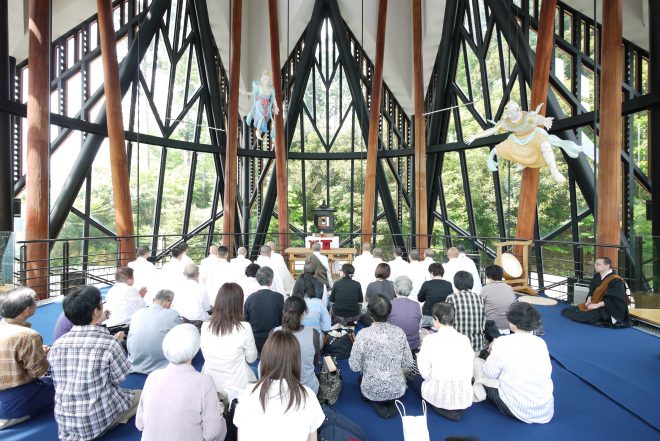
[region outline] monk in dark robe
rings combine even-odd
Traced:
[[[562,310],[562,315],[574,321],[598,326],[617,327],[627,327],[631,326],[628,310],[629,299],[626,292],[626,285],[623,279],[611,270],[612,261],[606,257],[598,257],[594,263],[595,275],[590,285],[589,293],[585,303]]]

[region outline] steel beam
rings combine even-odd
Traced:
[[[449,94],[450,84],[455,76],[460,45],[460,41],[457,37],[457,31],[463,20],[465,9],[463,0],[446,2],[445,13],[441,40],[435,64],[436,68],[435,77],[431,77],[435,82],[435,87],[428,110],[432,111],[447,107],[449,103]],[[441,174],[441,165],[443,161],[443,153],[430,154],[428,146],[445,141],[452,112],[441,112],[430,115],[427,121],[428,126],[426,140],[428,160],[427,169],[428,218],[428,225],[429,233],[432,234],[435,217],[434,213],[438,199],[440,186],[438,181]]]
[[[340,60],[344,69],[363,137],[366,144],[369,131],[369,116],[368,107],[363,97],[359,76],[356,65],[351,53],[345,24],[341,16],[337,0],[328,0],[331,21]],[[393,238],[394,246],[407,250],[403,239],[401,229],[396,215],[396,211],[389,188],[382,162],[377,162],[376,178],[377,188],[380,194],[383,207]],[[383,141],[379,139],[379,149]]]
[[[56,238],[61,230],[73,204],[88,173],[92,166],[95,157],[105,137],[97,134],[89,134],[86,138],[67,178],[53,206],[50,216],[50,226],[49,230],[50,238]],[[169,0],[154,0],[151,4],[149,11],[136,36],[119,70],[120,92],[122,98],[128,90],[131,84],[137,77],[140,63],[153,38],[157,33],[164,14],[170,4]],[[106,118],[106,109],[104,104],[94,123],[103,124]]]
[[[11,115],[4,112],[0,114],[0,232],[9,232],[13,231],[13,206],[12,202],[13,196],[13,184],[12,179],[13,173],[12,134]],[[5,102],[9,101],[12,82],[10,73],[9,56],[8,0],[0,0],[0,101]]]
[[[322,26],[324,7],[324,0],[318,0],[315,4],[310,21],[306,29],[303,51],[294,74],[295,81],[292,93],[289,100],[290,105],[287,114],[284,128],[286,143],[286,152],[290,150],[291,142],[294,136],[296,125],[303,109],[303,98],[309,76],[314,64],[315,56],[315,49],[319,39]],[[268,185],[264,196],[264,200],[253,242],[251,256],[256,256],[260,247],[264,243],[275,203],[276,191],[276,166],[274,165]]]

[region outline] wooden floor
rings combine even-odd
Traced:
[[[636,308],[634,309],[630,309],[629,312],[632,317],[643,322],[657,326],[660,326],[660,309],[654,309]]]

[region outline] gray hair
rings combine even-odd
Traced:
[[[407,276],[400,276],[395,279],[394,285],[394,289],[396,294],[403,297],[408,297],[412,291],[412,280]]]
[[[424,252],[425,257],[433,258],[434,254],[434,253],[433,249],[429,248],[427,248]]]
[[[173,301],[175,293],[172,291],[167,289],[163,289],[158,291],[153,300],[158,302],[160,303],[168,301],[171,302]]]
[[[189,279],[193,279],[199,275],[199,268],[194,264],[187,264],[184,270],[184,276]]]
[[[237,250],[237,254],[240,255],[247,256],[247,248],[245,247],[239,247]]]
[[[162,347],[165,358],[173,364],[178,365],[188,362],[196,355],[200,347],[200,333],[194,325],[190,324],[180,324],[171,329],[167,334],[163,340]]]
[[[264,256],[270,256],[272,251],[271,247],[267,245],[263,245],[260,249],[260,254]]]
[[[36,306],[36,292],[30,288],[24,287],[20,287],[5,293],[0,293],[0,315],[3,317],[13,319],[22,313],[28,307]]]
[[[383,252],[381,248],[377,247],[375,248],[373,248],[372,255],[373,253],[373,257],[378,258],[382,258]]]
[[[420,257],[418,249],[413,249],[409,251],[408,255],[410,260],[413,261],[419,261],[419,257]]]
[[[321,244],[317,242],[312,245],[312,251],[317,252],[315,251],[320,251],[322,248]]]
[[[269,286],[273,283],[274,274],[273,270],[267,266],[261,266],[257,272],[255,277],[260,286]]]

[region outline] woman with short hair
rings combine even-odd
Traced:
[[[300,345],[301,351],[301,383],[311,389],[318,394],[319,385],[319,381],[315,373],[315,364],[320,359],[321,333],[312,327],[307,327],[302,324],[303,317],[307,312],[307,307],[305,301],[301,298],[297,296],[290,296],[284,303],[284,308],[282,326],[274,328],[273,332],[280,330],[284,330],[293,334],[297,339]]]
[[[356,337],[349,360],[351,370],[362,373],[359,380],[361,393],[364,399],[373,405],[378,415],[383,418],[392,418],[398,414],[393,401],[400,398],[404,395],[406,388],[406,382],[402,370],[412,368],[413,364],[412,354],[405,334],[401,328],[387,323],[387,319],[390,314],[392,306],[388,298],[382,295],[378,295],[372,298],[368,306],[368,312],[373,320],[373,324],[369,327],[361,330]]]
[[[511,304],[507,313],[511,334],[497,338],[493,341],[489,356],[483,366],[483,371],[486,376],[499,381],[499,388],[486,387],[487,398],[494,403],[501,412],[527,423],[547,423],[552,419],[554,412],[553,383],[551,378],[552,368],[546,342],[532,333],[540,326],[540,313],[530,304],[521,302]]]
[[[224,441],[227,432],[225,420],[222,416],[214,381],[207,375],[197,372],[191,363],[200,346],[200,337],[197,328],[190,324],[181,324],[171,329],[163,340],[163,351],[170,364],[164,368],[153,371],[147,378],[140,399],[136,415],[136,426],[142,433],[142,441],[174,441],[183,439],[210,440]]]
[[[455,309],[451,303],[439,302],[434,305],[432,312],[433,327],[437,332],[429,335],[425,338],[417,357],[418,368],[423,382],[417,376],[413,381],[412,388],[439,414],[453,421],[458,421],[464,412],[472,403],[473,398],[472,379],[474,354],[469,338],[461,334],[454,329]]]
[[[201,333],[201,348],[205,361],[202,372],[211,376],[215,383],[217,392],[226,399],[228,387],[246,388],[250,382],[255,382],[256,378],[248,363],[254,362],[257,358],[258,353],[250,323],[243,320],[243,290],[237,283],[225,283],[220,289],[215,301],[211,320],[202,324]]]
[[[387,322],[401,328],[406,335],[411,350],[415,353],[418,351],[421,343],[420,338],[420,325],[422,314],[419,302],[408,297],[412,291],[412,280],[407,276],[399,276],[394,282],[395,290],[397,297],[391,301],[392,309],[390,314],[387,319]]]
[[[374,274],[377,280],[368,284],[364,300],[369,302],[371,298],[379,294],[384,295],[389,301],[393,300],[396,296],[393,283],[391,280],[386,280],[390,277],[391,271],[389,264],[385,263],[379,263],[376,267]]]
[[[238,438],[242,441],[316,441],[318,429],[325,420],[325,416],[313,391],[300,382],[300,346],[295,336],[288,332],[279,330],[272,333],[266,342],[261,353],[260,379],[247,395],[238,402],[233,421],[238,429]]]
[[[341,278],[334,283],[331,292],[329,300],[332,304],[331,318],[333,324],[338,323],[344,325],[357,323],[360,317],[363,297],[360,283],[352,279],[355,272],[355,268],[350,262],[342,265],[340,273]]]

